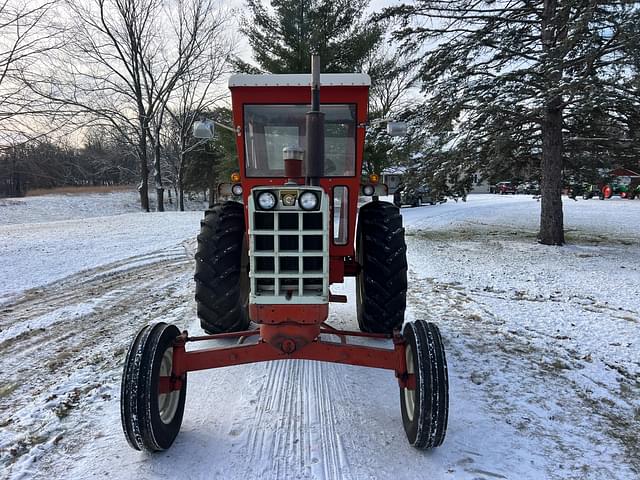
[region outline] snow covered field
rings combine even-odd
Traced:
[[[535,240],[540,204],[527,196],[473,195],[469,201],[402,210],[406,227],[410,269],[407,319],[425,318],[440,324],[449,361],[451,409],[445,445],[429,453],[409,448],[401,425],[398,388],[392,373],[365,368],[297,361],[247,365],[190,374],[183,429],[171,451],[151,456],[130,450],[120,429],[119,384],[123,358],[133,334],[144,324],[161,319],[198,333],[193,296],[193,250],[200,212],[135,213],[134,203],[114,196],[50,200],[25,199],[26,205],[0,201],[0,357],[0,477],[15,478],[261,478],[337,478],[532,479],[545,478],[632,479],[640,477],[640,201],[564,201],[569,245],[561,248],[538,245]],[[329,322],[338,327],[355,329],[355,304],[332,305]],[[353,296],[352,280],[332,290]]]

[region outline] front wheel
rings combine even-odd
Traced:
[[[421,320],[406,324],[403,331],[403,336],[406,342],[405,352],[407,367],[407,373],[415,377],[415,389],[400,388],[400,399],[403,424],[409,443],[417,449],[427,449],[440,446],[443,442],[445,437],[448,419],[448,374],[445,353],[438,327],[434,324]]]
[[[187,377],[186,372],[181,379],[176,379],[173,374],[173,343],[180,333],[177,327],[160,322],[154,325],[147,325],[140,330],[131,345],[126,357],[121,387],[121,420],[126,439],[132,448],[152,452],[166,450],[171,446],[177,436],[181,426],[185,406]],[[179,381],[179,389],[161,392],[161,382],[169,386],[172,382]]]

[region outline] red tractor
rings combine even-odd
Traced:
[[[122,425],[129,444],[137,450],[160,451],[169,448],[179,432],[183,416],[188,372],[270,360],[307,359],[393,370],[399,384],[402,421],[410,444],[418,448],[438,447],[444,441],[448,416],[448,376],[444,349],[437,325],[420,320],[403,325],[406,304],[407,266],[402,216],[395,205],[377,199],[387,192],[374,175],[367,184],[361,180],[370,78],[362,74],[319,74],[319,59],[313,56],[312,75],[235,75],[229,80],[240,171],[232,176],[233,183],[221,189],[243,200],[221,202],[207,211],[201,225],[196,256],[196,297],[198,316],[207,335],[194,337],[165,322],[144,326],[133,340],[125,361],[121,397]],[[346,276],[356,277],[357,331],[340,331],[326,324],[330,302],[346,302],[345,296],[331,294],[330,284],[343,282]],[[198,341],[238,337],[238,344],[194,350]],[[390,340],[389,348],[349,343],[350,336]],[[374,199],[357,209],[360,195]],[[403,127],[394,123],[387,126],[390,133]]]

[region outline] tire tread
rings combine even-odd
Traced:
[[[398,207],[390,203],[377,201],[367,204],[360,209],[358,224],[357,256],[362,268],[358,275],[357,316],[360,329],[365,332],[378,333],[392,333],[394,329],[400,328],[403,322],[406,305],[407,275],[406,247],[401,215]]]
[[[243,304],[243,293],[241,289],[241,262],[243,251],[242,244],[245,232],[244,206],[237,202],[225,202],[215,205],[205,213],[205,217],[201,222],[201,231],[197,238],[198,246],[195,256],[196,262],[196,273],[195,271],[197,313],[203,329],[210,334],[247,330],[250,323],[246,304]]]

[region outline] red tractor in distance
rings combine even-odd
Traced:
[[[230,79],[233,113],[233,129],[237,141],[239,171],[222,190],[241,198],[242,202],[226,201],[209,208],[201,224],[196,257],[196,299],[198,315],[207,335],[195,337],[163,322],[143,327],[134,338],[126,357],[121,390],[121,417],[125,435],[132,448],[156,452],[169,448],[180,430],[185,403],[187,372],[270,360],[307,359],[393,370],[399,384],[402,421],[410,444],[418,448],[438,447],[444,441],[448,416],[448,373],[441,336],[436,325],[421,320],[403,325],[406,304],[407,266],[402,216],[395,205],[377,199],[387,191],[372,174],[367,184],[361,180],[370,78],[362,74],[319,74],[319,57],[312,57],[312,75],[234,75]],[[346,276],[355,277],[358,331],[340,331],[326,324],[330,302],[346,302],[346,296],[331,294],[330,284],[343,282]],[[237,345],[186,350],[202,340],[238,337]],[[389,339],[389,348],[349,343],[349,337]],[[211,137],[210,124],[200,123],[194,128],[196,136]],[[402,129],[402,124],[390,123],[389,134]],[[358,209],[360,195],[373,197]],[[251,330],[251,320],[260,327]]]

